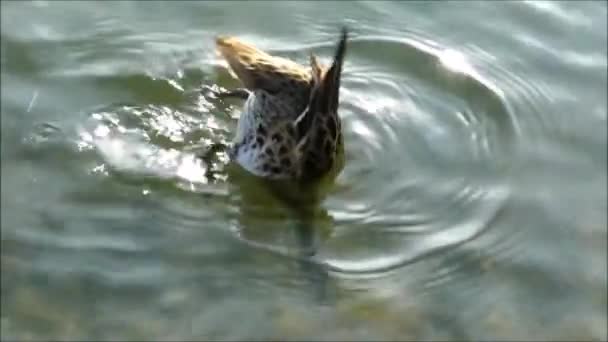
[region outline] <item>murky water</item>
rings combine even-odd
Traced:
[[[517,339],[606,340],[607,281],[606,104],[607,81],[606,2],[209,2],[1,2],[2,231],[1,332],[3,340],[75,339],[218,340],[284,339],[411,340],[460,340]],[[201,153],[211,145],[231,141],[241,102],[216,100],[201,87],[232,87],[238,84],[214,54],[213,36],[234,33],[272,52],[306,63],[310,50],[328,61],[341,23],[352,30],[340,101],[346,148],[346,166],[322,203],[304,211],[288,206],[268,188],[229,166],[222,151],[201,159]]]

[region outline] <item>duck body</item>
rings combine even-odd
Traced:
[[[310,67],[306,67],[284,58],[270,55],[234,37],[217,37],[216,43],[220,53],[245,87],[247,96],[238,121],[235,137],[229,154],[232,160],[249,172],[262,178],[283,180],[312,181],[321,178],[325,175],[342,168],[343,160],[343,138],[341,132],[341,122],[337,111],[338,107],[340,80],[346,45],[347,33],[344,29],[333,61],[329,68],[324,68],[311,54]]]

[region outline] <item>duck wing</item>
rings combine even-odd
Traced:
[[[257,90],[264,90],[271,94],[275,94],[290,89],[296,91],[300,89],[309,89],[311,81],[311,74],[309,69],[291,60],[277,56],[273,56],[242,40],[236,37],[230,36],[218,36],[216,39],[216,46],[218,51],[228,63],[232,70],[247,89],[254,91]]]

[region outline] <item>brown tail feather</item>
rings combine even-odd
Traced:
[[[348,36],[347,28],[342,28],[341,37],[336,50],[332,64],[329,69],[323,72],[315,57],[311,55],[311,65],[313,72],[321,76],[313,77],[315,83],[312,90],[309,105],[306,110],[296,122],[296,127],[299,134],[300,138],[304,138],[311,125],[313,120],[316,115],[328,114],[337,112],[339,100],[339,93],[342,68],[346,51],[346,44]],[[317,81],[318,77],[322,79]]]
[[[319,94],[319,104],[321,111],[328,113],[334,113],[337,111],[339,99],[339,91],[341,80],[341,76],[344,59],[346,51],[346,44],[348,33],[346,28],[342,28],[341,37],[335,53],[332,65],[323,77],[322,88]]]

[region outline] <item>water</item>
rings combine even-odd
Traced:
[[[1,2],[2,264],[1,330],[2,340],[72,339],[221,340],[282,339],[412,340],[465,339],[607,340],[606,94],[607,86],[606,2],[209,2]],[[353,31],[344,72],[340,111],[344,124],[347,165],[322,203],[302,213],[289,208],[267,188],[229,166],[222,151],[201,159],[201,150],[232,139],[240,101],[220,101],[199,90],[204,86],[234,87],[238,85],[215,55],[212,38],[217,34],[235,34],[276,54],[306,62],[310,50],[328,62],[341,24],[347,24]]]

